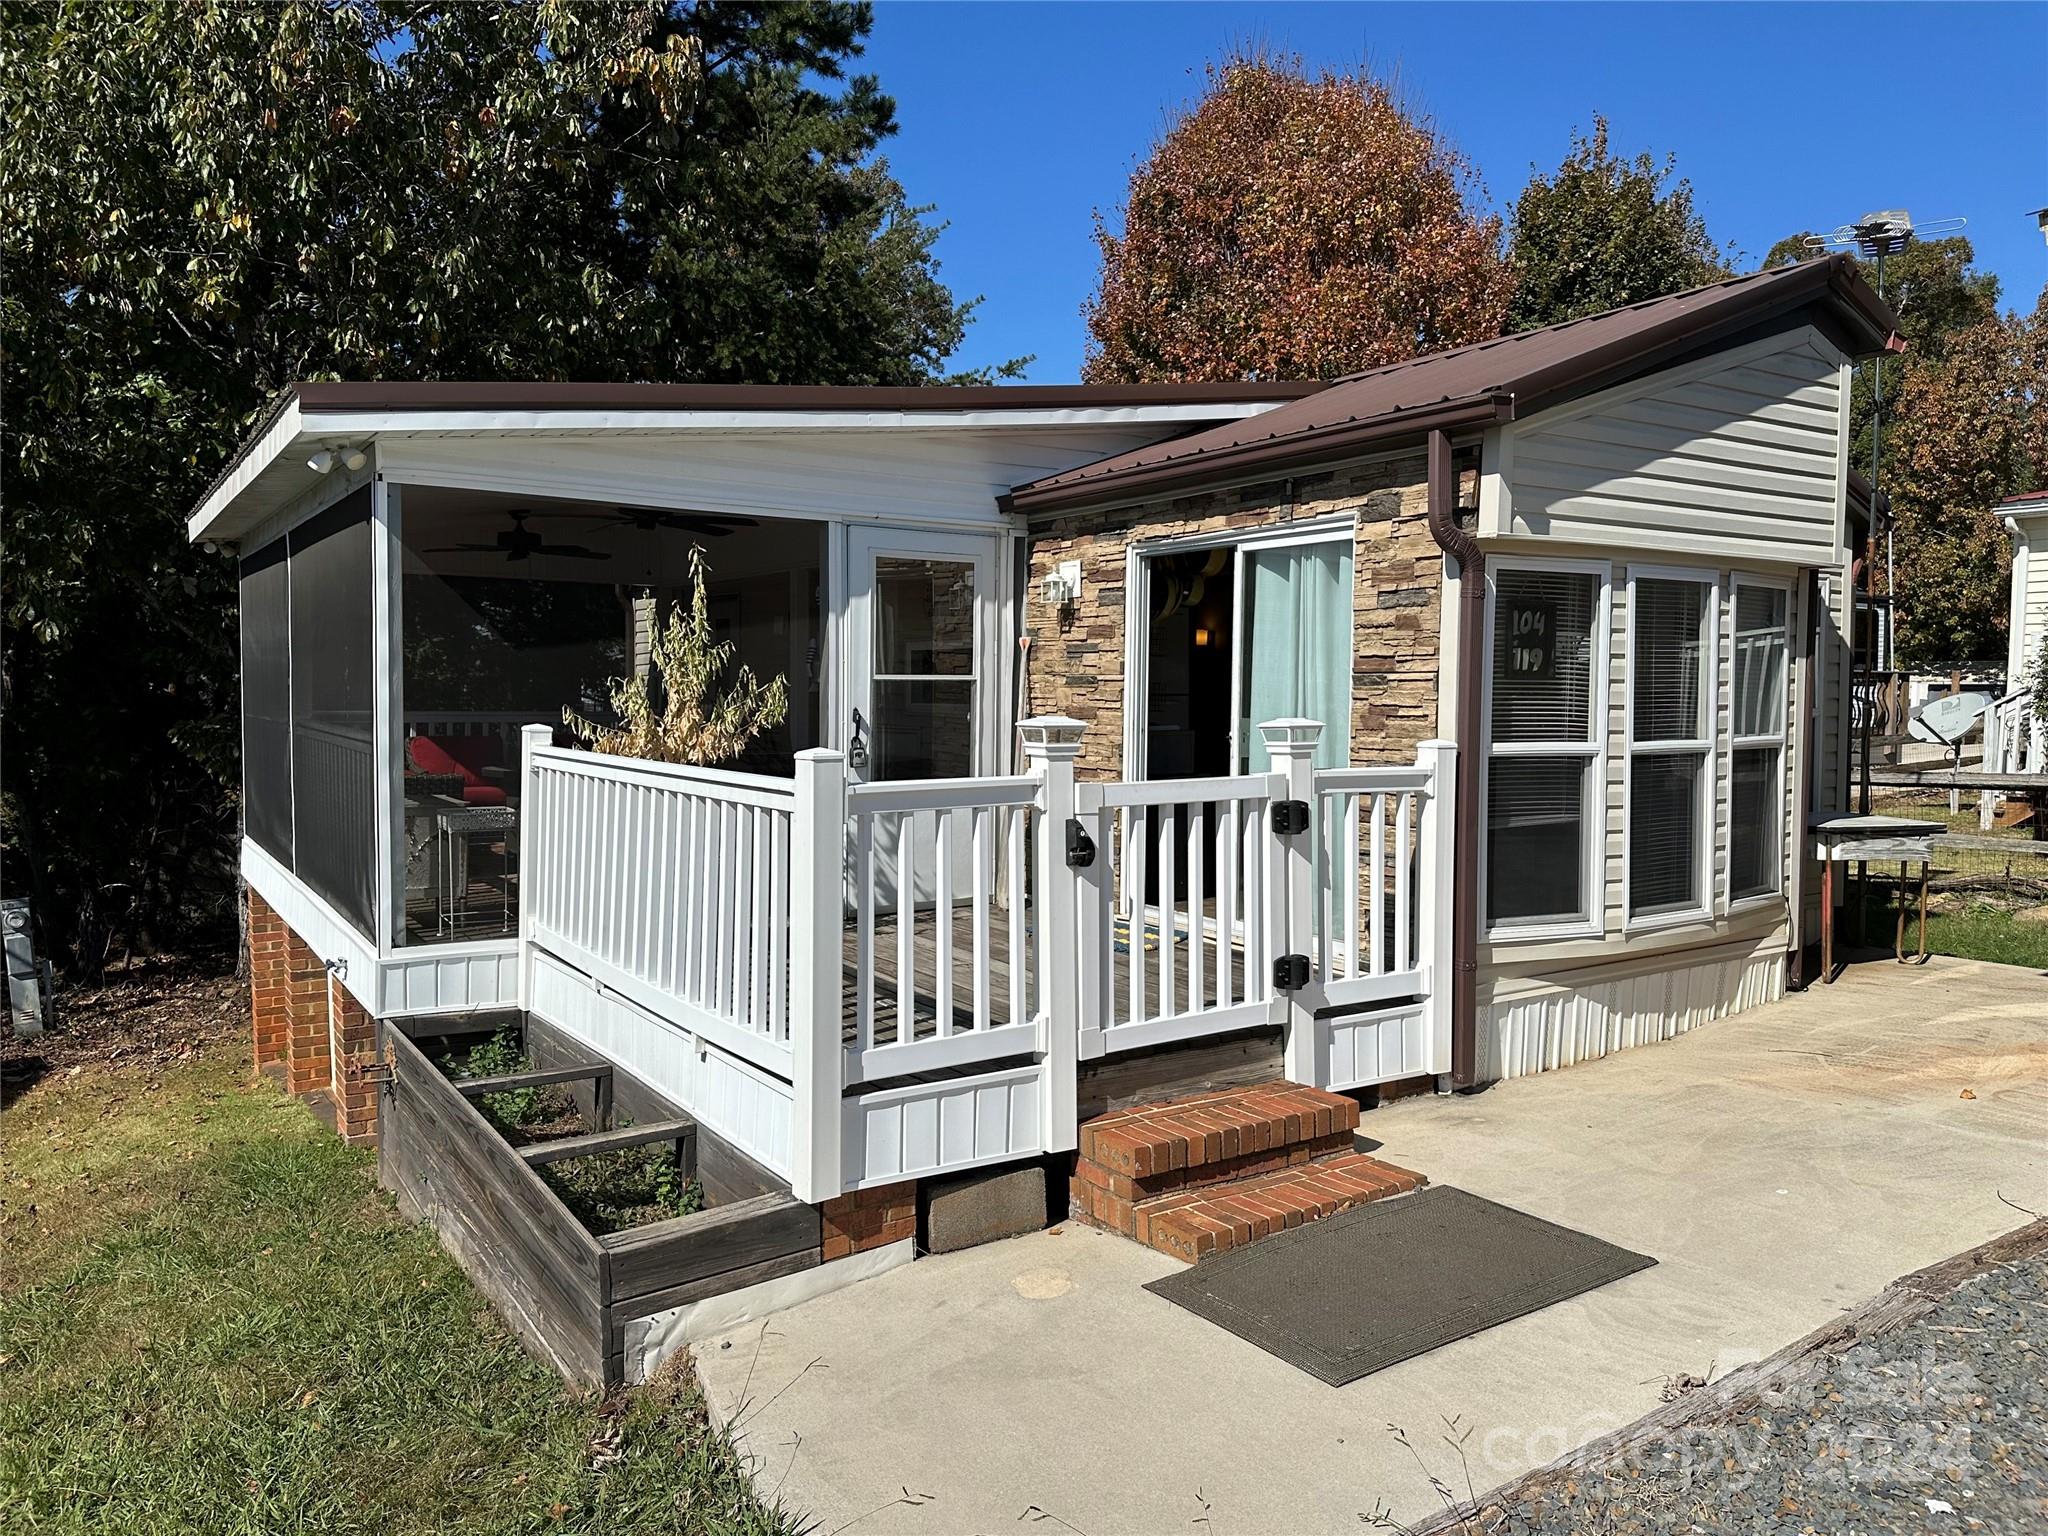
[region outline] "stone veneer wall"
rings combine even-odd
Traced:
[[[1032,641],[1028,662],[1031,713],[1071,715],[1088,725],[1077,767],[1084,778],[1122,777],[1126,549],[1131,542],[1236,530],[1254,530],[1351,511],[1358,518],[1354,555],[1354,675],[1351,759],[1356,763],[1410,762],[1419,743],[1438,734],[1437,696],[1442,555],[1426,527],[1426,459],[1417,455],[1350,465],[1308,475],[1045,519],[1032,525],[1025,624]],[[1072,613],[1064,616],[1044,599],[1044,578],[1055,565],[1074,558],[1083,563],[1082,597]]]

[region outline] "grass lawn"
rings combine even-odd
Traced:
[[[2048,923],[2018,921],[2008,907],[1995,903],[1967,901],[1947,912],[1930,912],[1928,923],[1928,948],[1931,953],[2048,970]],[[1872,941],[1888,943],[1895,930],[1896,908],[1891,900],[1872,897],[1868,931]],[[1905,942],[1908,955],[1918,947],[1917,904],[1909,904]]]
[[[372,1158],[347,1148],[276,1087],[249,1082],[243,994],[225,981],[156,982],[149,1018],[130,1032],[73,1004],[102,1047],[73,1062],[74,1044],[53,1042],[40,1081],[10,1085],[0,1119],[0,1527],[12,1532],[424,1533],[789,1531],[796,1523],[758,1500],[741,1459],[706,1421],[693,1379],[685,1371],[606,1403],[574,1394],[519,1348],[426,1229],[403,1222],[375,1183]]]

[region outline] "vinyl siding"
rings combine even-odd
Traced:
[[[2026,552],[2023,575],[2024,581],[2016,608],[2020,621],[2019,644],[2014,651],[2018,675],[2008,681],[2008,688],[2020,686],[2048,634],[2048,515],[2036,515],[2017,520],[2017,541],[2023,542]]]
[[[1577,401],[1499,430],[1490,444],[1492,477],[1482,509],[1482,534],[1581,544],[1609,551],[1635,550],[1787,565],[1828,566],[1839,561],[1846,478],[1846,360],[1819,332],[1807,327]]]

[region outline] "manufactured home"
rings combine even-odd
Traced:
[[[633,1379],[715,1306],[763,1306],[894,1263],[1020,1171],[1089,1218],[1190,1257],[1247,1234],[1147,1200],[1152,1150],[1124,1134],[1153,1105],[1207,1094],[1156,1147],[1231,1180],[1284,1179],[1292,1158],[1371,1196],[1399,1172],[1328,1161],[1363,1101],[1416,1088],[1468,1089],[1645,1045],[1777,997],[1798,975],[1817,909],[1806,823],[1847,806],[1855,518],[1847,451],[1850,368],[1898,342],[1890,313],[1840,256],[1321,383],[895,389],[512,383],[306,383],[284,393],[195,511],[190,534],[240,559],[246,830],[256,1060],[381,1150],[389,1183],[439,1227],[526,1336],[574,1377]],[[685,1139],[711,1206],[658,1237],[566,1231],[524,1152],[489,1145],[427,1055],[504,1018],[523,1030],[533,1079],[579,1083],[594,1112]],[[686,768],[581,750],[563,716],[602,717],[610,679],[645,669],[654,631],[687,597],[694,549],[714,630],[757,675],[787,679],[788,716],[728,765]]]

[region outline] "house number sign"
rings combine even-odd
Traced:
[[[1511,600],[1508,607],[1509,674],[1518,678],[1548,679],[1554,676],[1556,669],[1556,618],[1554,601],[1539,597],[1519,597]]]

